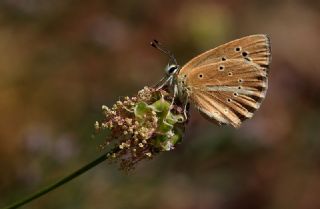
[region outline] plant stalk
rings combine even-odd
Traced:
[[[13,209],[18,208],[42,196],[61,186],[79,176],[94,167],[107,159],[108,159],[108,153],[113,153],[119,148],[115,148],[113,149],[107,153],[106,153],[79,169],[61,179],[54,183],[46,187],[39,191],[34,193],[27,197],[8,206],[3,208],[4,209]]]

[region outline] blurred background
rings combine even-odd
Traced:
[[[97,141],[91,138],[94,122],[102,118],[101,105],[111,105],[121,97],[134,95],[137,91],[147,85],[153,85],[162,77],[164,68],[168,61],[167,57],[150,47],[149,41],[156,37],[173,51],[181,65],[199,53],[231,40],[247,35],[259,33],[269,34],[272,42],[273,61],[271,67],[268,94],[260,109],[250,121],[246,121],[240,129],[236,130],[230,127],[218,127],[205,120],[194,110],[184,141],[175,151],[161,154],[150,161],[142,162],[133,173],[127,175],[117,169],[116,165],[102,164],[61,188],[24,207],[32,209],[71,208],[80,209],[157,208],[186,209],[200,208],[239,209],[299,209],[315,209],[320,207],[320,81],[320,62],[319,58],[320,40],[320,2],[316,0],[241,0],[192,1],[164,0],[127,1],[79,0],[1,0],[0,8],[0,207],[4,206],[56,180],[101,155],[97,147]]]

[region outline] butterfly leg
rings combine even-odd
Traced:
[[[173,109],[173,107],[176,97],[178,94],[178,90],[177,85],[174,85],[173,88],[173,95],[170,106],[169,105],[169,110]],[[170,83],[169,85],[172,86],[172,80],[171,78]],[[170,114],[170,111],[168,111],[167,116]],[[165,81],[167,82],[170,80]],[[159,90],[161,88],[160,86]]]
[[[184,102],[184,109],[183,111],[184,115],[186,121],[187,119],[187,112],[188,100],[188,96],[187,96]]]
[[[173,96],[170,107],[171,109],[173,107],[175,100],[178,94],[178,89],[177,85],[174,85],[173,90]]]
[[[158,90],[162,88],[171,80],[172,80],[172,76],[167,77],[167,76],[163,77],[154,87],[157,91]]]
[[[170,107],[173,108],[174,103],[176,98],[177,98],[179,93],[178,89],[178,85],[174,85],[173,90],[173,96]],[[184,109],[183,110],[184,117],[184,121],[186,121],[188,117],[187,116],[187,110],[188,100],[188,96],[187,96],[184,101],[183,104]]]

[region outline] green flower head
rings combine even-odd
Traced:
[[[110,161],[120,163],[120,168],[126,170],[131,170],[139,162],[144,159],[149,159],[160,152],[173,150],[182,139],[187,121],[184,116],[184,108],[177,102],[172,102],[173,99],[167,91],[161,89],[157,90],[147,87],[139,91],[136,97],[126,97],[122,100],[117,102],[111,109],[105,106],[101,106],[105,117],[101,122],[96,122],[95,127],[98,133],[106,135],[104,144],[101,144],[103,148],[107,147],[112,147],[114,151],[109,156]]]

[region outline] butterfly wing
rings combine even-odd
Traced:
[[[265,96],[267,88],[267,73],[261,70],[260,66],[251,62],[241,59],[233,59],[214,63],[212,63],[194,68],[185,78],[185,88],[188,89],[189,97],[199,111],[212,121],[221,124],[230,124],[235,127],[239,127],[242,121],[252,117],[254,111],[258,109]]]
[[[183,66],[179,73],[188,75],[195,67],[197,67],[214,63],[221,61],[224,61],[232,59],[243,59],[254,63],[260,66],[263,71],[268,71],[269,65],[271,61],[271,55],[270,40],[267,35],[261,34],[253,35],[244,37],[227,43],[205,52],[192,59],[187,64]]]

